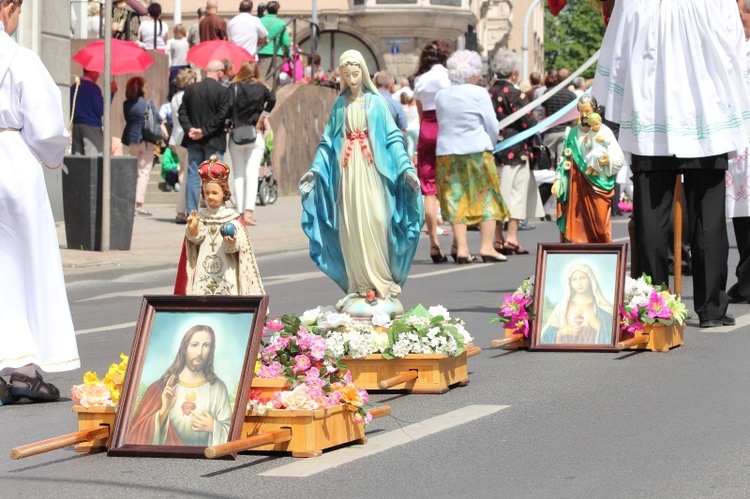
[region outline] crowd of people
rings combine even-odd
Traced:
[[[144,206],[146,190],[155,160],[161,159],[166,190],[179,192],[175,222],[187,224],[188,215],[199,203],[197,168],[200,163],[215,154],[222,158],[227,149],[227,137],[233,164],[234,203],[248,225],[256,225],[253,213],[257,192],[259,171],[266,149],[266,140],[271,134],[270,125],[265,119],[276,101],[267,84],[274,52],[278,58],[277,66],[294,54],[284,20],[277,16],[281,5],[276,1],[260,4],[257,9],[258,16],[253,15],[253,1],[239,1],[237,14],[227,21],[217,14],[218,0],[209,0],[197,13],[198,21],[187,29],[182,23],[171,27],[161,19],[162,9],[158,2],[152,2],[146,7],[133,0],[116,0],[113,5],[112,36],[117,39],[136,42],[142,48],[167,54],[169,61],[169,90],[167,103],[156,103],[146,98],[146,82],[141,75],[128,79],[123,111],[125,121],[122,136],[113,141],[128,147],[130,154],[138,158],[135,216],[152,215]],[[103,149],[102,115],[103,111],[103,93],[97,85],[99,73],[85,69],[80,88],[71,87],[71,104],[73,111],[73,154],[98,155]],[[188,51],[201,41],[226,40],[244,48],[251,56],[236,69],[232,60],[211,61],[205,68],[205,77],[201,80],[201,70],[187,62]],[[163,141],[143,137],[143,116],[147,107],[161,118]],[[91,2],[87,27],[92,36],[99,36],[100,3]],[[241,143],[232,129],[256,127],[255,140]],[[279,69],[295,74],[294,82],[304,77],[300,64],[292,70],[288,63]],[[117,93],[117,85],[113,83],[110,99]],[[314,61],[312,57],[307,71],[311,74]]]

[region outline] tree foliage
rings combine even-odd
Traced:
[[[545,9],[545,69],[556,69],[567,68],[573,71],[586,61],[601,45],[605,30],[605,26],[600,12],[596,11],[588,0],[568,0],[567,6],[554,18],[549,9]],[[587,78],[593,78],[596,65],[594,64],[581,75]]]

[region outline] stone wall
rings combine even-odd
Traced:
[[[272,164],[275,176],[279,182],[279,195],[298,195],[298,180],[311,166],[334,101],[337,96],[337,90],[306,84],[294,84],[280,87],[276,95],[277,103],[269,118],[274,134],[274,150],[272,156]]]

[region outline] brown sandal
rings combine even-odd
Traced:
[[[51,383],[46,383],[39,372],[37,370],[35,379],[20,373],[12,373],[10,380],[10,394],[17,398],[26,398],[35,402],[49,402],[58,400],[60,397],[59,389]],[[21,383],[27,386],[23,388],[13,386],[14,383]]]
[[[529,254],[529,251],[525,249],[518,244],[511,243],[507,241],[504,244],[505,254],[514,254],[522,255]]]
[[[0,406],[4,405],[8,405],[13,403],[18,399],[11,394],[11,387],[4,379],[0,378]]]

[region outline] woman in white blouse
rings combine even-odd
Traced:
[[[165,53],[167,41],[169,37],[169,28],[167,24],[161,20],[162,9],[160,3],[151,3],[148,7],[149,18],[141,21],[139,29],[139,35],[141,46],[148,50],[157,50]]]
[[[497,222],[507,219],[508,211],[502,197],[492,152],[497,141],[499,132],[498,123],[488,91],[480,86],[482,63],[478,53],[466,50],[458,50],[447,61],[448,75],[453,85],[437,93],[435,104],[439,128],[436,150],[437,159],[436,164],[437,191],[443,216],[450,222],[453,228],[456,248],[456,264],[470,263],[474,260],[468,248],[466,233],[468,225],[479,225],[481,236],[480,256],[484,262],[501,262],[506,260],[505,256],[497,252],[492,244]]]

